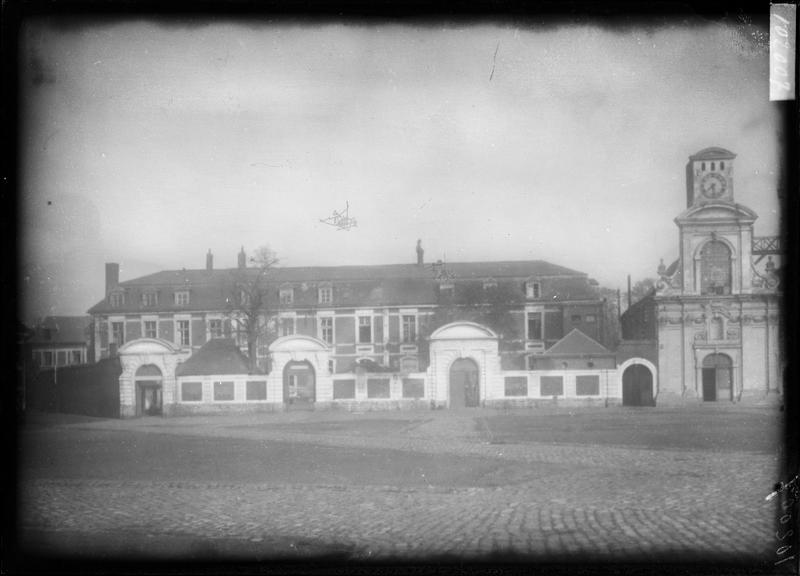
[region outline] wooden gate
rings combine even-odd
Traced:
[[[732,362],[729,356],[724,354],[715,353],[704,358],[702,368],[702,377],[703,401],[732,400],[733,387],[732,385],[733,375]]]
[[[468,407],[478,407],[480,403],[480,395],[479,372],[478,366],[473,360],[464,358],[458,358],[453,364],[450,369],[449,380],[449,405],[451,408]]]
[[[654,406],[653,389],[653,379],[651,371],[645,366],[641,364],[634,364],[625,369],[623,376],[623,406]]]

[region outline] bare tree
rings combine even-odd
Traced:
[[[233,331],[245,338],[247,342],[249,367],[251,371],[257,370],[257,354],[259,342],[266,342],[270,335],[270,329],[274,324],[273,320],[277,308],[276,301],[269,288],[270,275],[279,261],[274,251],[265,245],[258,248],[249,261],[251,266],[239,267],[233,274],[232,294],[227,299],[229,316]]]

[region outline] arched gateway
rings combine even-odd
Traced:
[[[174,408],[175,398],[176,367],[180,359],[188,356],[171,342],[154,338],[142,338],[125,343],[118,351],[122,367],[122,373],[119,378],[120,394],[120,416],[126,417],[167,414]]]

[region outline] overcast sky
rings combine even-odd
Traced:
[[[416,238],[422,238],[426,260],[467,261],[541,259],[588,273],[607,288],[625,287],[627,273],[635,280],[654,276],[660,257],[668,263],[677,257],[677,228],[672,219],[685,208],[685,165],[689,155],[711,145],[735,151],[735,199],[757,211],[756,234],[777,234],[779,223],[776,190],[778,116],[768,100],[768,49],[764,31],[742,23],[611,30],[587,24],[542,28],[487,23],[439,26],[342,24],[162,26],[157,22],[133,22],[60,28],[34,23],[23,34],[20,65],[23,104],[21,218],[23,278],[30,278],[25,316],[82,313],[104,296],[104,262],[120,262],[122,281],[164,269],[203,268],[208,248],[214,253],[216,267],[234,267],[238,250],[270,244],[286,266],[414,262]],[[358,227],[344,232],[319,222],[348,203]]]

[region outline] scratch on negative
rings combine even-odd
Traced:
[[[491,81],[495,70],[496,58],[499,47],[500,42],[498,41],[495,52],[494,52],[492,69],[491,70],[489,81]]]

